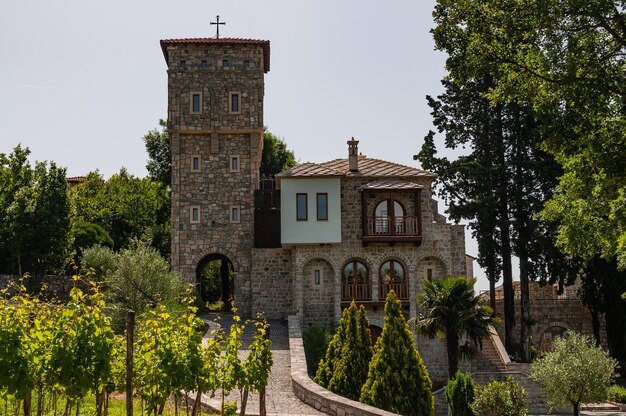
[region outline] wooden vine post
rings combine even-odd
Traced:
[[[133,416],[133,391],[132,387],[133,371],[133,351],[134,337],[135,313],[132,309],[127,311],[126,328],[126,416]]]

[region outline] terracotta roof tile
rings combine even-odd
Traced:
[[[161,46],[166,62],[169,63],[167,48],[167,46],[193,44],[207,44],[230,45],[257,45],[263,47],[264,72],[267,73],[270,69],[270,41],[253,39],[237,38],[182,38],[180,39],[166,39],[160,41]]]
[[[361,187],[361,189],[366,190],[406,190],[423,189],[423,186],[416,183],[399,180],[378,180],[369,183]]]
[[[364,157],[359,157],[357,173],[349,171],[349,164],[348,159],[337,159],[322,163],[321,165],[344,173],[347,176],[383,177],[424,177],[435,178],[437,175],[431,172],[396,163],[374,158]]]
[[[300,177],[329,176],[343,176],[343,173],[316,163],[311,162],[307,162],[298,165],[294,167],[282,172],[276,175],[276,177],[293,177],[295,176]]]

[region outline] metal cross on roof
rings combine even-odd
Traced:
[[[210,25],[216,25],[217,32],[216,34],[216,38],[219,39],[219,27],[220,25],[224,25],[227,23],[223,22],[220,22],[219,20],[220,18],[218,14],[216,17],[217,22],[210,22]]]

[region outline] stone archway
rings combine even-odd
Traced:
[[[196,285],[198,296],[204,304],[210,304],[222,300],[227,306],[234,299],[235,289],[235,283],[233,262],[225,255],[218,253],[212,253],[203,257],[198,263],[196,269]]]

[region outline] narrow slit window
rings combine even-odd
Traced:
[[[230,112],[233,113],[239,113],[240,111],[240,94],[236,93],[232,93],[230,98]]]
[[[324,221],[328,220],[328,193],[319,193],[316,195],[317,215],[317,221]]]
[[[196,156],[192,157],[192,171],[200,171],[200,158]]]
[[[250,65],[250,61],[248,60],[244,60],[243,63],[243,68],[244,70],[248,70]]]
[[[238,207],[231,207],[230,212],[230,222],[233,223],[239,223],[240,221],[240,208]]]
[[[239,172],[240,169],[239,158],[238,156],[231,156],[230,165],[230,171],[233,172]]]
[[[432,269],[428,268],[430,269],[427,269],[427,279],[428,281],[432,281],[433,280]]]
[[[190,222],[193,223],[200,223],[200,207],[198,206],[191,206],[190,209]]]
[[[201,60],[200,67],[200,68],[205,69],[209,68],[208,67],[208,61],[206,60]]]
[[[181,60],[179,63],[179,68],[183,70],[187,69],[186,61],[185,60]]]
[[[222,59],[222,66],[223,68],[227,68],[229,67],[229,63],[228,59]]]
[[[298,193],[296,196],[296,217],[297,221],[307,221],[308,219],[307,197],[307,193]]]
[[[315,270],[314,273],[314,279],[315,285],[320,285],[321,281],[321,277],[320,270]]]
[[[192,113],[200,113],[201,107],[201,95],[198,93],[194,93],[192,94],[192,98],[191,109]]]

